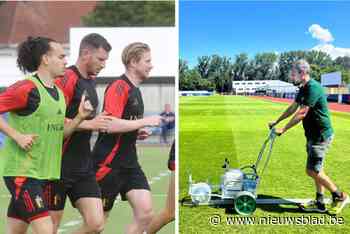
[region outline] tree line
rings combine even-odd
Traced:
[[[175,0],[171,0],[169,1],[102,1],[98,2],[96,8],[89,14],[82,17],[82,21],[85,26],[96,27],[125,27],[146,26],[150,27],[163,26],[175,26]]]
[[[280,80],[288,82],[290,69],[293,63],[300,59],[305,59],[311,64],[311,77],[319,81],[321,78],[321,74],[338,71],[341,71],[343,83],[350,84],[350,56],[338,57],[334,60],[326,53],[319,51],[300,51],[290,51],[279,54],[268,52],[256,54],[251,60],[246,53],[240,53],[232,58],[225,56],[214,55],[208,56],[202,56],[198,57],[197,63],[193,68],[189,68],[188,62],[180,58],[179,63],[179,76],[180,82],[179,84],[180,90],[205,90],[221,92],[232,92],[232,81],[251,80]]]

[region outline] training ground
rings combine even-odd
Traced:
[[[222,166],[225,158],[229,158],[232,167],[240,167],[254,163],[258,153],[268,133],[267,123],[278,118],[281,113],[285,110],[288,104],[274,101],[240,96],[211,96],[209,97],[180,97],[180,126],[179,133],[180,137],[179,194],[180,199],[186,196],[188,192],[188,173],[192,172],[192,177],[195,182],[206,181],[215,184],[219,184],[220,176],[223,172]],[[240,216],[234,213],[226,214],[224,209],[204,206],[196,207],[187,207],[179,205],[179,229],[180,233],[281,233],[350,233],[350,210],[349,203],[337,217],[338,225],[328,214],[304,213],[294,205],[270,205],[258,205],[254,215],[247,217]],[[305,149],[305,140],[302,125],[300,124],[276,139],[270,162],[262,178],[257,191],[261,198],[275,199],[286,198],[303,199],[314,198],[315,190],[313,182],[305,173],[306,154]],[[326,157],[325,168],[326,173],[333,179],[340,189],[350,192],[350,149],[349,145],[350,127],[350,114],[332,110],[331,116],[335,134],[335,139]],[[209,222],[215,219],[218,224],[214,225]],[[325,196],[330,197],[328,191]],[[284,126],[285,122],[279,125]]]
[[[168,188],[168,184],[170,172],[167,168],[167,163],[169,150],[169,146],[140,146],[138,151],[139,157],[139,161],[149,181],[152,190],[152,194],[154,209],[158,212],[165,205],[166,195]],[[106,234],[120,234],[124,233],[125,228],[132,218],[132,211],[128,203],[129,202],[119,200],[110,213],[110,217],[103,233]],[[59,231],[59,233],[71,233],[81,225],[82,219],[78,211],[71,207],[69,199],[67,199],[64,215]],[[8,204],[10,197],[8,192],[2,180],[0,181],[0,234],[5,233],[5,229],[6,215]],[[175,226],[173,222],[162,229],[159,233],[162,234],[174,234]]]

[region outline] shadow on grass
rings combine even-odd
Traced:
[[[272,213],[305,213],[296,205],[298,204],[258,204],[257,207],[258,208],[264,211]],[[258,199],[282,199],[284,198],[269,195],[259,194],[258,197]]]
[[[217,209],[225,209],[225,213],[228,214],[238,214],[235,210],[233,200],[226,200],[225,204],[223,204],[221,199],[217,198],[212,199],[208,204],[202,204],[198,205],[193,203],[190,196],[185,197],[179,201],[181,206],[184,206],[193,208],[201,206],[206,206],[211,207]],[[288,213],[311,214],[321,214],[318,212],[308,212],[304,211],[300,208],[299,208],[298,204],[257,204],[257,209],[260,209],[266,212],[279,214]],[[279,199],[283,200],[283,198],[269,195],[259,194],[257,199]]]

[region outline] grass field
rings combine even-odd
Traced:
[[[169,147],[139,147],[139,160],[144,170],[146,175],[150,182],[153,196],[153,202],[155,210],[158,211],[164,206],[167,192],[170,173],[167,169],[167,164]],[[118,202],[112,210],[108,224],[107,224],[103,233],[108,234],[123,234],[127,223],[128,224],[132,217],[132,210],[127,202]],[[60,229],[60,233],[72,233],[80,224],[82,220],[77,210],[71,207],[70,202],[67,202],[63,221]],[[6,214],[9,198],[9,196],[6,188],[1,179],[0,186],[0,233],[5,233],[5,228]],[[164,234],[171,234],[175,233],[175,226],[173,222],[162,229],[159,233]]]
[[[211,96],[209,97],[180,97],[180,145],[179,198],[186,197],[188,190],[188,173],[191,172],[194,181],[205,181],[209,178],[210,183],[218,184],[220,176],[223,172],[222,165],[225,158],[230,158],[231,167],[240,167],[254,163],[258,153],[268,133],[267,123],[278,118],[281,112],[285,110],[287,104],[258,100],[247,97],[233,96]],[[324,225],[312,225],[323,220],[327,223],[331,216],[325,214],[309,213],[303,213],[294,205],[258,205],[257,209],[250,220],[260,220],[265,217],[271,220],[293,217],[298,220],[305,218],[301,224],[278,225],[254,224],[228,225],[226,219],[239,219],[238,214],[226,214],[224,208],[204,207],[190,207],[180,206],[179,233],[307,233],[350,233],[350,207],[346,207],[337,219],[344,224]],[[302,126],[301,124],[276,139],[270,163],[262,178],[258,191],[259,196],[271,198],[314,198],[315,191],[313,181],[305,175],[306,152]],[[332,121],[335,132],[335,139],[326,157],[325,170],[341,189],[350,192],[350,150],[349,146],[350,126],[350,114],[342,113],[332,113]],[[214,217],[221,217],[221,222],[217,225],[211,225],[208,221]],[[307,217],[311,221],[306,224]]]

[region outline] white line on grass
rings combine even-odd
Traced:
[[[280,199],[258,199],[256,200],[256,204],[266,204],[272,205],[277,204],[292,204],[296,205],[297,204],[301,204],[306,203],[313,200],[314,199],[298,199],[288,198],[282,199],[284,198]],[[219,205],[228,205],[233,204],[232,199],[225,199],[223,200],[219,199],[215,199],[217,200],[212,200],[206,203],[201,203],[196,205],[202,206]],[[333,201],[332,200],[328,198],[323,201],[327,204],[329,204]],[[346,204],[350,203],[350,201],[349,200]],[[187,204],[190,205],[192,204]]]
[[[83,222],[81,221],[83,220],[72,220],[74,221],[70,221],[64,224],[63,227],[69,227],[77,225]]]
[[[257,199],[256,202],[258,204],[299,204],[306,203],[313,200],[314,199],[300,199],[286,198],[284,199]],[[332,202],[330,198],[326,199],[323,201],[327,204],[330,204]],[[346,203],[350,203],[350,201],[349,201]]]
[[[82,223],[81,217],[80,216],[77,220],[73,220],[66,223],[62,225],[62,227],[58,229],[58,232],[59,234],[68,232],[68,230],[72,227],[73,227]]]

